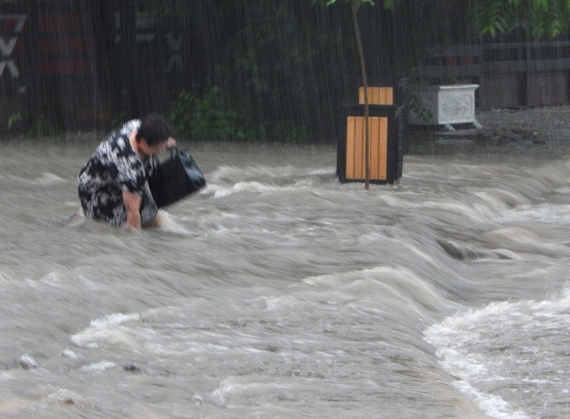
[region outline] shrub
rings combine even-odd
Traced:
[[[243,140],[255,137],[255,133],[248,129],[247,118],[239,112],[225,105],[222,101],[219,88],[214,86],[202,96],[198,97],[184,90],[179,93],[168,114],[168,119],[178,133],[185,137],[197,139],[236,140]]]

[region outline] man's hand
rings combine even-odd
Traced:
[[[167,141],[161,143],[161,145],[159,149],[161,151],[172,148],[176,146],[176,141],[173,137],[169,137]]]
[[[122,196],[124,205],[126,210],[127,218],[127,227],[133,228],[134,230],[139,231],[141,230],[141,226],[140,207],[142,198],[138,195],[127,191],[123,191]]]
[[[170,149],[171,148],[176,146],[176,141],[173,137],[169,137],[166,144],[166,148]]]

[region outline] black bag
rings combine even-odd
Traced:
[[[205,187],[206,182],[203,174],[192,157],[187,153],[175,149],[171,151],[171,157],[160,164],[148,181],[154,200],[159,208],[165,207],[187,197]]]

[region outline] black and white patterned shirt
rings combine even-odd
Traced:
[[[131,120],[123,125],[120,129],[111,133],[97,148],[95,152],[81,170],[78,177],[79,185],[78,191],[80,200],[86,216],[98,220],[104,221],[116,226],[120,226],[126,222],[126,210],[123,202],[122,193],[126,191],[142,196],[141,207],[141,220],[143,224],[152,220],[158,211],[149,187],[148,180],[158,165],[154,158],[142,159],[130,145],[129,135],[140,128],[140,120]]]

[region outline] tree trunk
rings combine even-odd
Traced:
[[[368,90],[368,84],[365,60],[361,37],[361,34],[357,15],[359,6],[357,0],[352,0],[352,13],[355,33],[360,60],[361,70],[364,88],[364,95],[365,109],[364,113],[365,131],[365,190],[369,189],[370,174],[369,161],[369,113]]]

